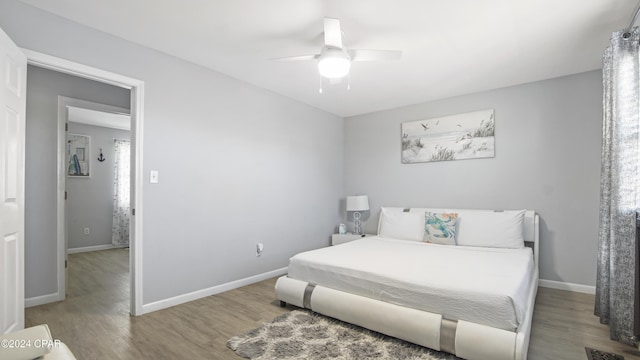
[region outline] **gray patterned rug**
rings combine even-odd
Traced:
[[[606,352],[599,350],[586,347],[586,351],[588,360],[624,360],[624,356],[613,353]]]
[[[295,310],[279,316],[267,323],[242,335],[231,338],[227,343],[228,347],[236,352],[239,356],[250,359],[380,359],[445,360],[459,359],[452,355],[432,350],[356,326],[304,310]]]

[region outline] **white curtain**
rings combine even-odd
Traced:
[[[112,245],[129,245],[130,202],[130,141],[116,139],[114,142],[114,187],[113,210]]]
[[[637,27],[628,36],[624,36],[624,31],[614,32],[609,46],[604,54],[603,79],[604,94],[603,103],[603,136],[601,166],[600,219],[595,314],[599,316],[602,323],[609,324],[611,339],[632,345],[637,345],[634,326],[636,289],[635,285],[636,267],[636,213],[639,199],[640,123],[640,80],[639,33]]]

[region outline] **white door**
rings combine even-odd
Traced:
[[[0,28],[0,333],[6,333],[24,328],[24,176],[26,85],[27,58]]]

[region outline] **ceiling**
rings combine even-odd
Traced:
[[[634,0],[373,0],[43,0],[20,0],[26,3],[77,22],[209,68],[227,75],[300,101],[343,117],[582,72],[601,68],[601,57],[612,32],[627,26],[638,3]],[[332,85],[325,81],[323,94],[318,91],[320,80],[315,62],[272,62],[270,58],[319,53],[323,43],[323,20],[325,16],[340,19],[346,48],[403,50],[401,61],[353,63],[348,91],[345,82]]]

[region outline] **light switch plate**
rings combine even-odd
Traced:
[[[154,184],[159,182],[158,177],[159,175],[157,170],[151,170],[150,173],[150,183],[154,183]]]

